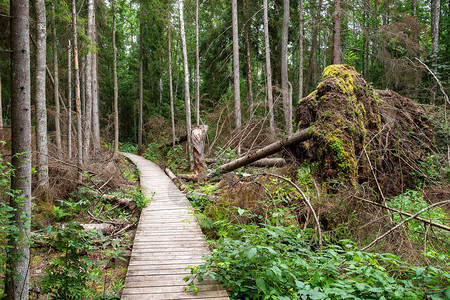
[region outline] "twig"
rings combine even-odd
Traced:
[[[139,221],[135,221],[137,222],[132,223],[120,230],[116,233],[112,235],[112,237],[116,237],[121,235],[127,231],[127,230],[136,225]]]
[[[414,216],[411,213],[400,210],[386,206],[382,204],[371,201],[357,196],[352,196],[355,198],[365,202],[371,204],[390,210],[409,217]],[[434,222],[430,220],[422,218],[417,216],[415,219],[436,227],[440,228],[447,231],[450,231],[450,227],[437,223]]]
[[[87,212],[92,220],[94,220],[94,221],[108,224],[115,225],[123,225],[123,223],[118,222],[108,221],[102,220],[96,217],[89,211],[87,211]]]
[[[405,223],[406,223],[415,218],[422,213],[436,206],[443,205],[449,203],[450,203],[450,200],[446,200],[444,201],[438,202],[431,205],[421,210],[415,214],[408,218],[403,221],[382,235],[377,238],[368,245],[362,248],[361,251],[364,251],[371,247],[389,234],[396,230],[397,229]]]
[[[287,182],[293,186],[294,186],[297,191],[299,192],[310,209],[314,217],[314,218],[318,232],[319,240],[319,245],[321,251],[323,249],[322,234],[322,233],[319,220],[317,215],[309,200],[308,199],[301,189],[294,183],[289,179],[279,175],[270,173],[264,173],[261,175],[272,176],[281,179]]]

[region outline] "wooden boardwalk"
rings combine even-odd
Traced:
[[[153,201],[142,211],[136,234],[132,253],[123,290],[122,299],[129,300],[137,299],[141,300],[156,299],[228,299],[227,293],[219,283],[206,280],[198,286],[199,290],[198,294],[182,290],[186,285],[182,278],[191,273],[185,268],[190,265],[197,265],[203,262],[202,256],[209,252],[207,245],[196,218],[191,212],[192,208],[188,200],[157,165],[139,156],[131,154],[123,154],[136,164],[140,172],[140,183],[149,198],[154,191]]]

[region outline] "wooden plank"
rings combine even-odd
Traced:
[[[228,299],[227,293],[223,287],[218,283],[208,279],[198,285],[199,289],[199,294],[182,290],[186,284],[182,279],[191,273],[188,267],[204,263],[202,256],[210,252],[194,213],[194,210],[187,199],[166,176],[158,166],[136,155],[126,154],[129,158],[133,160],[141,172],[141,185],[146,195],[154,197],[147,207],[142,210],[126,278],[122,299],[132,300],[159,299]]]

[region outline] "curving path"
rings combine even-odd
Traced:
[[[150,202],[142,211],[136,234],[132,253],[127,273],[125,284],[121,298],[126,300],[175,299],[229,299],[226,291],[219,283],[206,280],[198,285],[199,291],[198,295],[182,289],[187,285],[182,279],[190,273],[186,266],[202,264],[202,255],[210,253],[196,218],[191,212],[192,208],[188,200],[157,165],[137,155],[122,153],[135,164],[140,171],[140,183],[149,198],[153,196],[154,201]]]

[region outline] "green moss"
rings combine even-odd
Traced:
[[[360,76],[352,66],[344,65],[331,65],[324,69],[322,80],[323,81],[328,78],[334,78],[336,85],[340,88],[341,92],[350,95],[355,94],[359,90],[357,86],[357,77]]]

